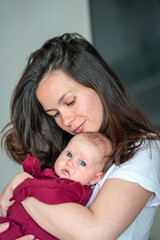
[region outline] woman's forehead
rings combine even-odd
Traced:
[[[42,89],[46,87],[46,88],[51,89],[55,91],[61,91],[62,93],[63,95],[63,91],[66,91],[66,89],[70,89],[68,91],[73,89],[75,89],[73,90],[86,87],[77,82],[71,77],[67,75],[67,74],[60,70],[57,70],[52,72],[43,79],[39,85],[37,89]]]

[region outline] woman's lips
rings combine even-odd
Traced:
[[[77,127],[74,131],[74,133],[78,134],[82,132],[83,132],[83,131],[85,124],[85,120],[82,124]]]

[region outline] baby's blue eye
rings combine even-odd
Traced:
[[[73,155],[69,152],[67,152],[67,155],[70,159],[72,156]]]
[[[85,166],[86,166],[86,163],[84,161],[80,161],[80,165]]]

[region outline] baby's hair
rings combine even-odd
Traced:
[[[112,152],[112,145],[109,139],[106,138],[102,133],[96,132],[85,132],[78,134],[81,135],[87,139],[87,140],[101,151],[103,152],[103,157],[102,161],[104,161],[104,167],[102,171],[105,172],[106,172],[111,165],[112,165],[113,161],[114,160],[110,159],[110,156]]]

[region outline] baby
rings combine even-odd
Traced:
[[[0,217],[0,223],[9,222],[10,226],[7,231],[0,235],[0,240],[14,240],[17,238],[27,234],[34,234],[36,238],[50,240],[57,239],[37,225],[35,221],[28,214],[23,207],[21,203],[26,197],[33,197],[47,204],[57,204],[69,202],[75,202],[84,205],[86,205],[92,193],[91,185],[95,185],[99,180],[103,178],[104,174],[111,165],[111,161],[108,160],[112,149],[111,145],[108,139],[99,133],[80,133],[72,138],[66,147],[59,156],[52,169],[47,168],[41,171],[38,159],[29,156],[23,163],[24,170],[34,177],[32,178],[28,178],[17,187],[14,191],[11,200],[15,200],[15,203],[8,209],[7,218]]]

